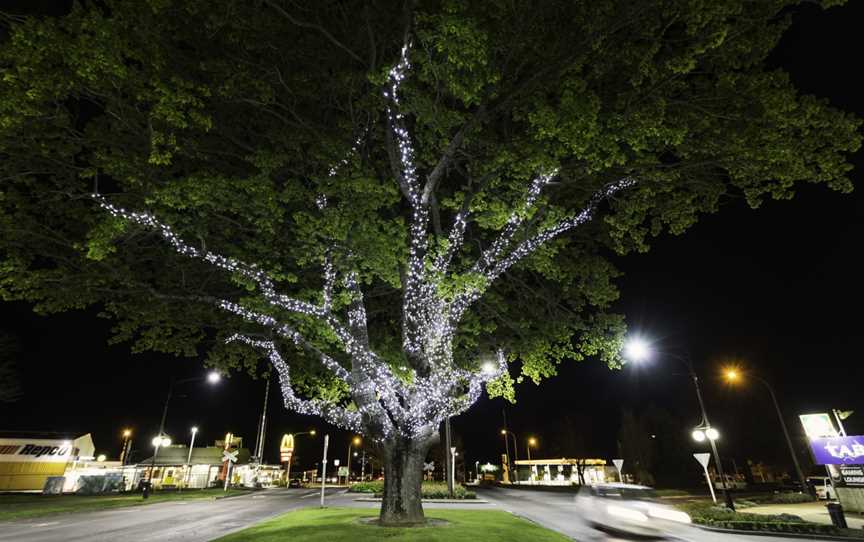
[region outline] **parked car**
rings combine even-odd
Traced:
[[[674,536],[681,533],[691,521],[689,515],[657,500],[657,496],[652,488],[639,485],[619,483],[609,483],[583,486],[576,497],[576,506],[586,522],[596,529],[642,536]]]
[[[807,482],[813,485],[815,489],[817,499],[824,500],[829,500],[836,499],[836,492],[832,485],[831,480],[828,476],[813,476],[807,478]]]
[[[288,484],[289,489],[290,488],[299,488],[303,487],[303,484],[300,479],[291,479]]]

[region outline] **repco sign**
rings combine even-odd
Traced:
[[[76,455],[79,451],[70,445],[59,445],[47,444],[43,445],[30,443],[22,444],[0,444],[0,456],[7,456],[3,459],[10,460],[34,460],[32,459],[46,460],[66,458],[71,455]]]

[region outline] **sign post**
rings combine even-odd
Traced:
[[[320,504],[321,508],[324,508],[325,490],[326,479],[327,459],[327,452],[329,441],[329,434],[325,434],[324,443],[322,463],[322,482],[321,489]]]
[[[223,461],[227,463],[228,466],[226,476],[225,478],[224,491],[227,491],[229,483],[231,476],[233,464],[238,460],[239,450],[236,450],[232,452],[228,450],[223,450]]]
[[[623,482],[622,469],[624,463],[624,459],[613,459],[613,463],[618,473],[619,477],[619,482]]]
[[[713,501],[716,505],[717,501],[716,496],[708,470],[708,464],[710,463],[711,453],[694,453],[693,456],[700,464],[703,468],[706,479],[711,495]]]

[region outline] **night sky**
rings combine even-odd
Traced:
[[[708,216],[680,237],[667,235],[657,240],[649,253],[615,259],[625,276],[620,279],[622,297],[615,308],[626,315],[631,330],[655,341],[657,350],[690,355],[702,380],[709,415],[723,435],[721,452],[741,460],[749,458],[783,463],[787,456],[768,393],[755,382],[731,389],[718,378],[721,365],[733,361],[773,382],[794,437],[801,433],[796,414],[837,408],[856,411],[846,426],[851,435],[864,431],[860,306],[864,306],[860,251],[864,224],[864,190],[843,196],[823,186],[801,186],[794,201],[769,202],[754,212],[741,201],[730,201],[719,214]],[[170,375],[181,378],[205,374],[199,360],[148,354],[131,354],[127,344],[108,346],[110,323],[97,317],[98,309],[45,317],[34,315],[25,303],[0,303],[0,327],[21,339],[25,351],[20,359],[25,395],[21,402],[0,406],[0,430],[92,432],[99,453],[118,455],[122,428],[133,428],[138,459],[144,456],[157,429]],[[645,365],[612,371],[593,361],[562,365],[559,376],[538,387],[528,383],[517,387],[517,404],[483,398],[470,410],[452,422],[469,462],[493,460],[503,451],[502,410],[520,441],[520,457],[524,457],[524,441],[531,434],[541,441],[533,456],[575,454],[561,449],[563,424],[575,426],[592,457],[616,458],[616,437],[623,407],[641,411],[653,406],[670,412],[686,435],[699,420],[694,390],[676,361],[660,354]],[[864,95],[859,72],[864,4],[855,2],[824,12],[811,6],[801,9],[772,61],[790,72],[799,90],[828,98],[833,105],[864,117]],[[199,425],[204,441],[209,443],[230,430],[252,446],[263,399],[264,382],[237,373],[216,386],[196,382],[177,389],[168,416],[167,431],[178,443],[186,440],[190,426]],[[276,461],[281,433],[326,428],[319,420],[285,412],[278,393],[271,394],[265,460]],[[298,461],[310,465],[320,453],[320,438],[298,441]],[[329,427],[333,451],[344,458],[349,434]],[[853,181],[860,185],[864,171],[864,153],[858,152]]]

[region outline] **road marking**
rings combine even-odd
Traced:
[[[306,495],[303,495],[299,498],[306,498],[318,495],[320,495],[320,493],[318,492],[314,492]]]
[[[262,495],[254,495],[250,498],[256,499],[261,498],[265,498],[268,496]]]
[[[51,522],[34,524],[33,527],[46,527],[59,524],[59,522],[55,521],[53,522]]]

